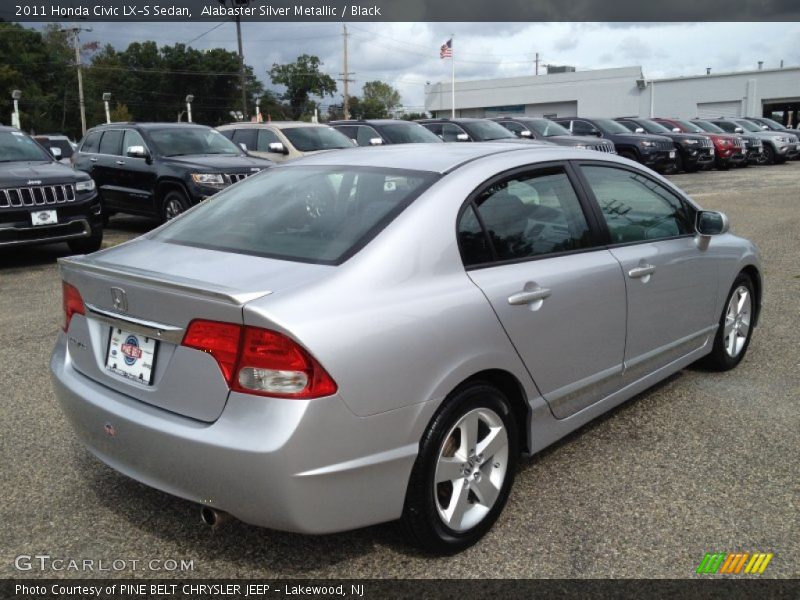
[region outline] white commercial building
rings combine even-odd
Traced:
[[[727,116],[769,116],[785,123],[797,124],[800,113],[800,67],[792,67],[647,80],[640,66],[580,71],[487,80],[456,81],[455,92],[456,117],[488,117],[513,114],[540,117],[585,116],[589,117],[656,116],[685,118]],[[436,116],[451,116],[451,82],[442,82],[426,86],[426,109]]]

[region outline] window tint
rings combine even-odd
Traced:
[[[499,123],[507,129],[512,132],[518,134],[524,131],[527,131],[527,129],[521,125],[515,122],[511,121],[503,121]]]
[[[572,122],[572,132],[577,135],[590,135],[596,131],[595,127],[584,121],[580,121],[576,120]]]
[[[0,163],[22,161],[52,161],[53,157],[37,144],[32,138],[21,132],[12,130],[0,132]]]
[[[351,140],[355,140],[356,136],[356,128],[353,126],[344,126],[338,125],[334,127]]]
[[[236,129],[231,140],[238,146],[244,144],[247,150],[255,150],[257,145],[257,140],[258,130],[253,128]]]
[[[81,146],[80,151],[83,152],[93,153],[97,153],[99,148],[99,143],[101,135],[101,132],[92,132],[85,138]]]
[[[103,134],[100,142],[99,153],[104,154],[117,155],[120,153],[121,141],[123,132],[120,130],[106,130]]]
[[[581,166],[583,171],[596,198],[609,229],[613,243],[624,243],[674,237],[693,232],[685,206],[677,196],[652,180],[638,173],[617,168],[594,166]]]
[[[135,130],[127,129],[124,133],[122,148],[123,148],[123,154],[127,154],[129,148],[133,146],[141,146],[146,148],[146,145],[141,135]]]
[[[400,122],[380,126],[380,132],[391,144],[416,143],[440,143],[442,140],[426,128],[415,123],[407,122]]]
[[[726,132],[731,133],[735,133],[736,124],[732,123],[723,121],[717,121],[712,123],[716,125],[721,129]]]
[[[574,190],[564,170],[559,167],[520,174],[492,185],[480,194],[475,201],[478,213],[488,234],[497,260],[512,260],[589,247],[591,243],[590,230]],[[459,237],[463,232],[467,237],[473,226],[470,222],[469,213],[465,213],[459,225]],[[480,248],[469,247],[468,256],[479,256]]]
[[[478,220],[473,206],[470,204],[463,214],[459,222],[458,233],[458,241],[463,262],[467,266],[491,262],[492,255],[487,236],[484,232]]]
[[[225,251],[289,260],[327,264],[340,264],[376,235],[438,177],[434,173],[402,170],[343,166],[296,166],[292,167],[274,167],[220,192],[154,234],[154,238],[162,241]]]
[[[423,123],[422,125],[436,135],[441,137],[442,133],[442,123]]]
[[[359,126],[357,129],[357,134],[356,139],[358,146],[370,146],[370,139],[374,138],[378,138],[382,137],[371,127],[365,126]]]
[[[442,126],[442,137],[445,142],[454,142],[459,141],[457,135],[466,133],[463,129],[453,124],[448,123],[444,123]]]
[[[260,152],[269,152],[269,143],[280,143],[281,141],[275,132],[270,129],[259,129],[256,147],[256,150]]]
[[[326,150],[352,148],[352,144],[348,138],[335,129],[328,127],[321,127],[308,126],[304,127],[287,127],[282,130],[283,134],[296,149],[301,152],[308,152]],[[380,137],[377,133],[374,137]]]

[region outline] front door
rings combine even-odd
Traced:
[[[543,396],[557,418],[565,418],[620,389],[625,342],[625,284],[619,264],[609,251],[596,245],[596,238],[565,165],[557,165],[518,170],[499,181],[489,182],[468,206],[459,223],[459,244],[470,278],[484,293]]]

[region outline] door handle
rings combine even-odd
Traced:
[[[89,161],[95,163],[93,162],[98,162],[98,159],[96,158],[90,158]]]
[[[126,164],[125,161],[117,160],[116,159],[115,164],[120,165],[124,165]]]
[[[634,278],[643,278],[648,277],[654,273],[656,269],[655,265],[648,264],[644,264],[630,270],[628,273],[629,277]]]
[[[525,290],[515,293],[508,297],[508,303],[515,306],[520,305],[525,305],[540,301],[542,301],[551,295],[551,290],[547,288],[542,288],[541,287],[531,290]]]

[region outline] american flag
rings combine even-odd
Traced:
[[[441,46],[440,51],[440,59],[448,58],[448,57],[452,58],[453,54],[452,47],[452,38],[445,43]]]

